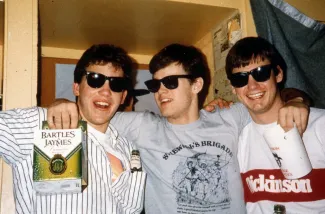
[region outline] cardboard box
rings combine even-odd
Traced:
[[[77,129],[52,130],[48,129],[47,122],[43,121],[43,130],[39,130],[34,133],[34,146],[33,169],[33,174],[34,188],[37,194],[48,195],[62,193],[80,193],[86,187],[88,182],[87,135],[87,125],[85,121],[79,121],[79,128]]]

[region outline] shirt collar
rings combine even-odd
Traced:
[[[88,125],[88,132],[92,134],[97,140],[99,144],[108,144],[108,142],[111,146],[115,147],[115,146],[117,142],[117,138],[118,140],[119,135],[116,129],[110,124],[109,124],[107,129],[105,133],[103,133],[99,131],[92,127],[93,126]]]

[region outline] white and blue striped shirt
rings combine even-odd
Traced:
[[[17,109],[0,112],[0,155],[13,169],[14,192],[16,209],[16,214],[25,214],[29,213],[42,214],[101,214],[140,213],[143,207],[144,190],[144,186],[146,174],[143,172],[130,173],[130,158],[133,147],[125,138],[120,137],[115,129],[110,125],[105,134],[97,131],[88,125],[88,186],[82,193],[68,194],[60,194],[44,196],[37,195],[33,189],[33,171],[32,167],[33,153],[33,143],[34,131],[40,127],[43,120],[46,120],[46,109],[36,107],[24,109]],[[113,174],[110,167],[110,163],[106,153],[108,151],[113,151],[121,161],[125,170],[113,183],[111,177]]]

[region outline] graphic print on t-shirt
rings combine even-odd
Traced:
[[[278,154],[274,152],[272,152],[273,155],[279,167],[283,166],[282,165],[281,160],[283,159],[279,156],[278,155]]]
[[[196,213],[209,212],[229,208],[230,204],[230,199],[228,187],[228,180],[227,169],[232,157],[232,152],[226,147],[221,145],[215,155],[204,153],[197,153],[190,157],[184,158],[184,161],[180,161],[173,173],[173,187],[176,193],[176,200],[178,204],[178,213]]]

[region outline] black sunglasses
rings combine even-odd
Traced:
[[[266,65],[262,66],[261,66],[254,69],[250,71],[246,72],[240,72],[231,74],[231,75],[229,78],[230,81],[232,86],[238,88],[242,87],[248,84],[249,76],[250,75],[258,82],[262,82],[266,81],[270,78],[271,74],[271,71],[273,67],[271,64]]]
[[[111,90],[114,92],[122,92],[122,91],[127,89],[128,87],[128,83],[127,78],[123,77],[112,77],[106,76],[102,74],[94,72],[88,71],[85,72],[85,73],[88,85],[93,88],[99,88],[103,86],[107,79],[109,81],[109,85]]]
[[[193,79],[193,76],[191,75],[170,75],[172,76],[167,76],[159,80],[157,79],[153,79],[145,81],[145,84],[150,92],[155,93],[160,89],[160,83],[164,83],[162,84],[168,89],[176,89],[178,86],[178,78],[182,78]]]

